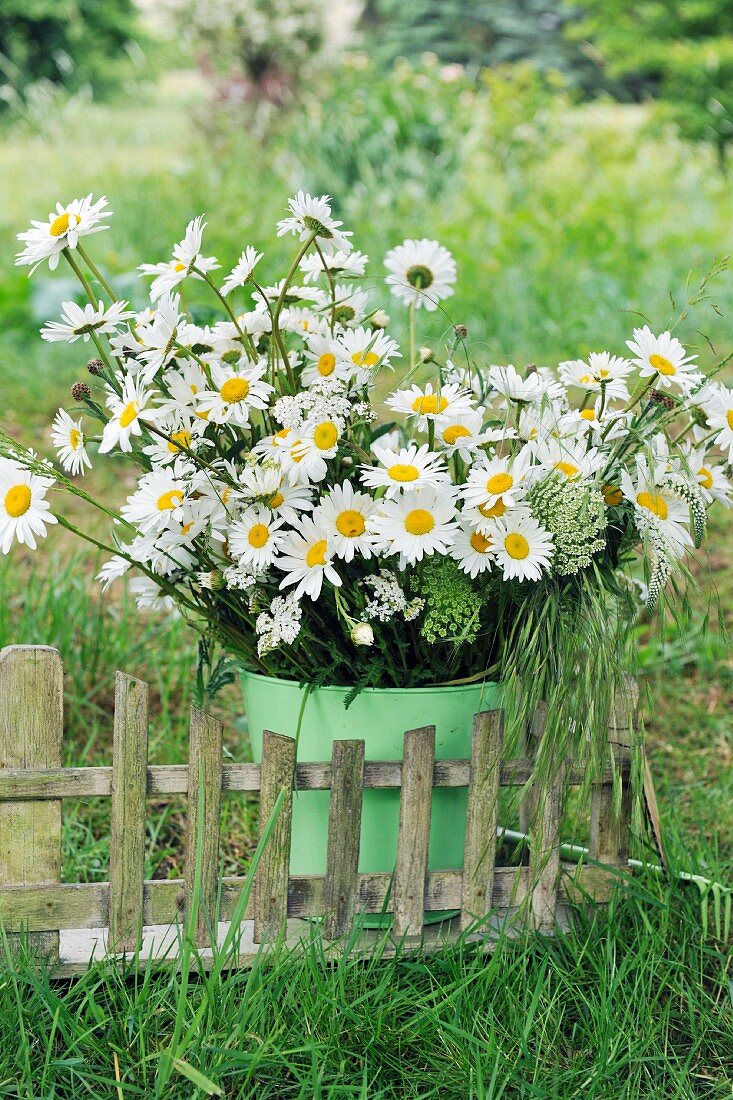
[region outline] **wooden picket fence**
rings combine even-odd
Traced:
[[[471,930],[486,936],[489,912],[494,922],[518,913],[522,926],[551,930],[569,899],[607,900],[614,876],[606,871],[626,867],[629,818],[629,723],[620,707],[608,732],[616,764],[608,767],[592,789],[589,864],[562,863],[560,833],[565,788],[582,783],[582,771],[569,766],[547,790],[531,788],[521,811],[532,838],[527,866],[496,866],[498,788],[526,784],[542,729],[542,714],[537,714],[524,759],[502,760],[503,713],[496,710],[475,715],[470,760],[435,760],[433,726],[405,732],[403,761],[366,761],[363,740],[334,741],[331,761],[296,764],[294,739],[265,731],[261,764],[222,764],[222,723],[199,710],[191,710],[189,765],[147,765],[148,691],[145,682],[117,672],[112,767],[62,767],[63,673],[60,653],[48,647],[12,646],[0,651],[0,922],[12,946],[21,934],[56,966],[59,975],[75,973],[105,952],[174,958],[179,931],[197,896],[195,936],[203,950],[231,919],[246,879],[219,876],[220,797],[228,792],[259,792],[261,830],[268,823],[281,791],[280,808],[261,859],[238,936],[237,956],[229,965],[244,964],[271,941],[297,942],[320,916],[325,941],[337,941],[352,930],[359,914],[392,912],[392,942],[436,944]],[[111,798],[109,882],[61,883],[61,800],[100,798]],[[189,815],[183,880],[145,880],[146,799],[186,794]],[[362,788],[400,788],[400,807],[397,858],[393,873],[361,873],[358,868]],[[326,875],[289,875],[293,785],[300,792],[330,790]],[[433,787],[468,787],[468,808],[463,868],[428,871],[428,848]],[[424,912],[458,910],[454,920],[423,928]],[[613,781],[615,768],[622,780],[622,815],[614,812]],[[377,933],[364,932],[358,941],[366,950]]]

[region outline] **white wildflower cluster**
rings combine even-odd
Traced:
[[[139,574],[135,589],[141,606],[158,608],[176,601],[262,668],[267,654],[295,643],[305,614],[313,662],[336,661],[342,649],[368,657],[376,633],[392,630],[396,647],[409,644],[398,626],[427,615],[425,577],[462,573],[477,638],[496,637],[496,606],[521,614],[521,601],[534,585],[572,584],[583,571],[612,570],[635,546],[644,559],[650,594],[660,592],[675,562],[701,539],[708,506],[732,503],[726,464],[733,461],[733,390],[703,376],[694,358],[671,333],[636,328],[624,355],[601,351],[550,368],[476,364],[460,369],[427,347],[409,356],[385,330],[389,319],[359,283],[368,262],[334,214],[330,198],[297,193],[276,230],[294,244],[289,276],[266,286],[264,254],[246,244],[229,273],[205,248],[203,215],[193,219],[166,259],[141,265],[142,276],[152,278],[148,305],[136,311],[114,297],[93,265],[88,273],[105,288],[105,301],[64,302],[61,320],[43,326],[46,340],[93,341],[98,354],[89,381],[74,386],[75,409],[56,414],[51,437],[65,475],[82,476],[94,454],[127,454],[140,465],[138,483],[120,507],[111,559],[99,576],[106,586],[135,565]],[[451,254],[435,240],[405,240],[385,256],[386,284],[413,321],[453,293],[457,270]],[[83,246],[87,237],[107,228],[107,202],[88,197],[58,208],[23,235],[18,264],[56,266],[63,256],[76,271],[91,263]],[[14,540],[31,547],[55,518],[45,497],[52,483],[17,452],[0,447],[0,545],[6,553]],[[394,426],[387,434],[377,422],[378,371],[403,365],[405,381],[385,398]],[[199,325],[183,305],[185,299],[209,294],[221,311],[217,320]],[[91,444],[93,418],[103,420],[100,442]],[[450,564],[442,573],[432,567],[441,558]]]

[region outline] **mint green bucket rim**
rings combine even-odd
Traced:
[[[485,679],[463,684],[451,684],[409,688],[379,688],[369,687],[360,689],[359,694],[403,694],[407,693],[422,694],[442,694],[467,690],[471,688],[489,687],[502,687],[501,681]],[[308,685],[308,681],[304,681],[252,672],[243,668],[239,674],[243,677],[249,677],[264,682],[275,682],[294,686],[303,691]],[[314,689],[320,692],[347,693],[353,691],[353,687],[338,685],[321,685]]]

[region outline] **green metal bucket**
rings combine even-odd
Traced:
[[[500,706],[500,685],[494,682],[458,686],[409,689],[367,689],[359,693],[347,710],[344,705],[349,688],[323,687],[310,693],[304,706],[298,744],[298,762],[330,760],[334,739],[364,739],[366,760],[401,760],[404,731],[433,724],[436,729],[436,759],[464,759],[470,757],[473,714]],[[246,716],[255,761],[260,762],[263,729],[295,737],[304,694],[298,683],[245,672],[242,677]],[[359,870],[366,873],[392,872],[395,867],[400,791],[364,789]],[[301,791],[294,794],[291,857],[291,874],[325,874],[326,866],[329,791]],[[465,835],[467,793],[465,788],[435,788],[433,794],[429,855],[429,868],[435,871],[462,867]]]

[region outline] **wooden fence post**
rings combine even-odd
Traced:
[[[435,726],[429,726],[405,732],[403,746],[402,783],[400,804],[397,855],[394,882],[393,933],[396,937],[421,935],[423,927],[425,889],[428,857],[435,751]]]
[[[265,730],[263,736],[260,791],[259,830],[262,836],[282,789],[286,792],[278,817],[261,858],[254,885],[254,927],[253,938],[255,942],[275,939],[286,924],[292,814],[293,782],[296,757],[295,739]]]
[[[215,943],[217,931],[217,900],[222,773],[222,748],[223,728],[220,722],[198,709],[192,707],[190,725],[187,804],[188,808],[184,880],[186,921],[190,918],[196,882],[197,863],[200,869],[199,896],[195,935],[197,943],[202,946],[208,946],[210,937]],[[199,834],[201,839],[200,852],[198,846]]]
[[[551,781],[540,786],[536,779],[531,789],[529,830],[530,834],[529,887],[527,915],[529,925],[536,930],[546,932],[551,930],[555,921],[558,887],[560,875],[560,840],[561,818],[565,792],[566,762],[557,764]],[[531,741],[536,759],[545,731],[547,711],[544,705],[538,712],[532,728]]]
[[[63,728],[63,665],[57,649],[39,646],[8,646],[0,652],[0,768],[60,768]],[[0,803],[0,889],[5,885],[35,885],[59,883],[61,870],[61,800],[17,801]],[[27,944],[53,964],[59,960],[59,931],[38,931],[27,934]],[[17,949],[21,937],[17,934],[8,934],[8,941],[13,950]]]
[[[613,698],[609,719],[608,735],[609,753],[621,776],[621,799],[620,814],[615,808],[612,782],[595,784],[592,790],[589,853],[592,859],[605,864],[626,869],[627,865],[630,820],[631,816],[631,792],[628,772],[630,765],[631,748],[630,739],[638,702],[638,689],[635,683],[629,679]],[[605,883],[608,892],[612,884],[610,875]]]
[[[118,671],[116,677],[110,831],[109,908],[109,948],[116,952],[135,952],[139,947],[142,932],[145,850],[148,717],[148,684]]]
[[[352,929],[356,901],[362,805],[365,745],[363,740],[335,740],[332,749],[332,776],[329,809],[327,868],[325,887],[326,922],[325,934],[330,940],[348,932]]]
[[[501,755],[504,723],[502,710],[495,710],[474,715],[463,874],[461,918],[460,923],[462,930],[484,917],[491,907],[491,902],[496,854],[496,836]]]

